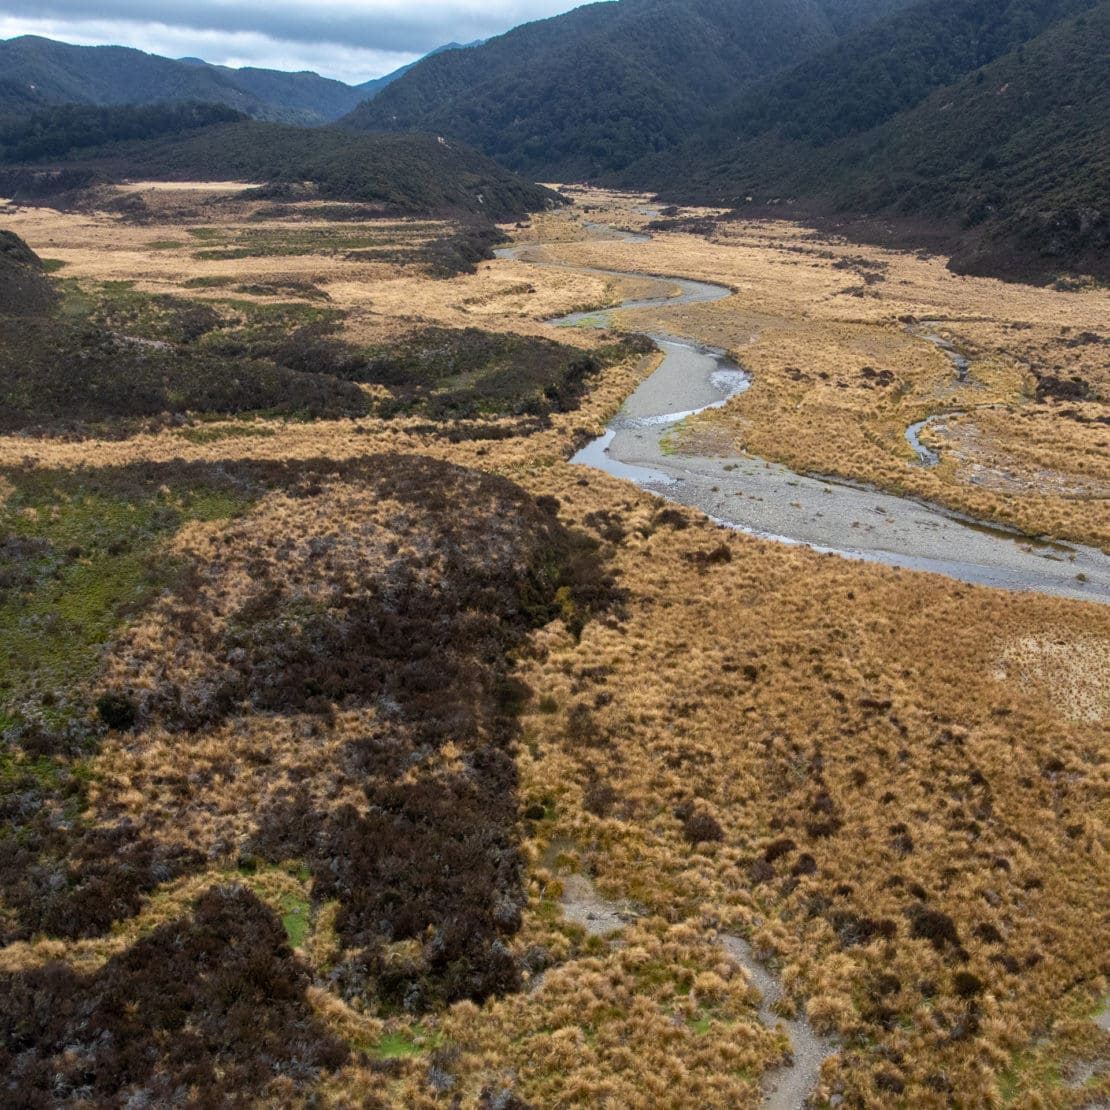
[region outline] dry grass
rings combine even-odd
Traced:
[[[105,934],[66,941],[42,936],[0,948],[0,974],[37,973],[58,960],[88,979],[184,919],[211,888],[245,883],[295,944],[310,1022],[350,1047],[350,1058],[313,1072],[278,1066],[262,1097],[273,1104],[509,1107],[507,1092],[538,1106],[754,1106],[786,1043],[761,1025],[747,976],[714,941],[724,931],[743,933],[780,971],[788,1003],[843,1039],[844,1051],[824,1066],[819,1096],[857,1107],[1078,1106],[1107,1088],[1072,1082],[1107,1046],[1089,1016],[1108,988],[1106,691],[1110,686],[1110,612],[1099,606],[994,591],[726,534],[617,480],[565,464],[583,430],[596,430],[652,365],[650,357],[606,369],[581,407],[530,437],[453,444],[406,419],[267,424],[274,435],[190,443],[171,431],[118,442],[0,439],[0,466],[102,467],[141,462],[329,459],[318,488],[270,492],[240,521],[189,525],[174,539],[174,553],[193,566],[190,625],[177,593],[138,614],[110,652],[101,681],[129,688],[151,718],[138,732],[111,733],[86,764],[85,823],[197,850],[193,873],[165,881]],[[375,453],[424,455],[509,479],[569,531],[588,534],[623,600],[585,622],[563,594],[562,613],[489,662],[515,680],[521,731],[511,747],[519,782],[491,811],[515,828],[521,857],[519,927],[502,937],[524,990],[414,1010],[385,1004],[373,985],[416,965],[432,944],[426,935],[397,937],[364,976],[346,915],[351,897],[302,843],[291,859],[257,857],[260,824],[291,798],[328,828],[370,820],[388,805],[368,792],[367,750],[410,755],[397,789],[468,780],[490,726],[414,740],[416,726],[382,698],[306,710],[239,700],[188,732],[159,716],[158,690],[204,700],[261,580],[285,581],[310,610],[340,578],[354,599],[390,581],[387,567],[404,564],[431,589],[439,579],[433,521],[370,482],[343,478],[347,461]],[[1038,467],[1105,480],[1096,424],[1061,432],[1040,408],[1017,400],[1024,373],[992,330],[1001,313],[1034,323],[1022,336],[1093,328],[1105,294],[1064,295],[951,277],[937,261],[867,251],[888,265],[878,298],[843,295],[851,276],[832,264],[859,249],[814,242],[790,225],[723,228],[721,244],[671,234],[648,246],[578,243],[566,218],[559,256],[600,265],[682,273],[737,285],[738,299],[656,314],[660,324],[739,351],[757,386],[694,432],[817,469],[845,471],[1061,534],[1100,539],[1094,506],[1046,489],[972,487],[957,473],[910,470],[898,442],[904,421],[952,400],[949,362],[899,324],[898,315],[946,319],[953,335],[977,344],[976,426],[993,454],[1006,449],[1006,404],[1038,429],[1014,470],[1033,486]],[[542,316],[613,296],[597,279],[505,263],[444,283],[393,270],[367,285],[357,263],[282,258],[283,272],[324,285],[356,334],[393,335],[420,320],[545,333]],[[124,276],[133,262],[161,289],[208,266],[148,248],[169,228],[122,229],[94,218],[24,212],[15,228],[43,254],[68,258],[78,276]],[[559,913],[560,875],[576,870],[642,914],[616,938],[593,937]],[[889,368],[907,388],[898,402],[864,386],[859,367]],[[479,546],[514,520],[488,499],[470,541]],[[691,842],[693,814],[722,837]]]

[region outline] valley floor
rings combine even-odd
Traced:
[[[349,351],[413,341],[420,375],[427,351],[452,351],[450,373],[410,394],[401,374],[353,377],[371,407],[338,417],[222,413],[0,435],[0,632],[19,649],[0,656],[2,837],[14,863],[0,873],[4,1091],[15,1102],[239,1097],[278,1105],[772,1107],[794,1065],[817,1106],[1097,1107],[1110,1099],[1108,982],[1110,606],[999,590],[744,536],[610,475],[568,462],[658,365],[658,355],[590,328],[552,328],[545,319],[659,294],[660,282],[582,274],[576,267],[681,275],[735,288],[728,300],[616,313],[618,330],[677,334],[727,350],[754,377],[751,389],[685,423],[667,450],[723,460],[760,456],[803,472],[838,475],[1058,540],[1110,547],[1106,292],[1034,289],[950,275],[941,261],[827,241],[789,223],[737,224],[690,212],[646,242],[583,227],[583,222],[640,231],[658,219],[647,198],[595,193],[510,232],[525,255],[436,281],[413,253],[450,230],[432,222],[338,223],[303,209],[263,218],[245,201],[160,189],[154,223],[23,208],[3,218],[128,340],[167,344],[162,295],[210,306],[221,351],[251,347],[275,312],[313,328],[327,309]],[[520,396],[465,360],[477,339],[471,330],[515,338],[551,379]],[[921,436],[942,461],[919,467],[906,427],[943,413]],[[968,357],[965,381],[932,334]]]

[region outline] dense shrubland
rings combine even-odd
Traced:
[[[199,898],[189,914],[157,929],[91,973],[81,974],[62,961],[22,972],[0,972],[6,1003],[0,1021],[0,1063],[7,1106],[27,1108],[60,1104],[115,1105],[138,1102],[173,1103],[187,1094],[191,1101],[239,1106],[273,1098],[285,1083],[296,1089],[322,1069],[335,1069],[349,1058],[349,1047],[319,1022],[305,997],[310,975],[288,946],[285,930],[273,911],[242,886],[214,887]]]
[[[591,380],[603,367],[631,357],[636,343],[617,343],[592,353],[537,337],[499,335],[478,329],[423,328],[397,342],[376,346],[357,345],[342,337],[344,312],[328,307],[311,287],[294,284],[241,286],[245,293],[300,295],[313,302],[262,303],[231,297],[200,299],[141,293],[125,282],[90,286],[66,281],[57,307],[36,259],[13,235],[11,251],[0,257],[11,282],[8,310],[22,306],[30,315],[0,315],[0,431],[28,430],[56,434],[128,434],[141,428],[186,423],[191,417],[249,415],[306,420],[342,417],[420,415],[440,423],[496,416],[543,418],[550,412],[574,410]],[[386,252],[442,274],[468,268],[486,253],[488,236],[482,228],[466,228],[421,247]],[[333,242],[319,235],[282,246],[271,235],[247,250],[309,252]],[[382,387],[373,395],[360,385]]]
[[[253,515],[234,525],[191,533],[170,552],[179,569],[171,588],[115,647],[98,695],[79,665],[39,677],[37,688],[86,681],[85,744],[42,751],[39,731],[12,729],[5,885],[11,940],[44,931],[54,936],[94,936],[137,911],[142,894],[221,855],[273,863],[296,858],[313,874],[316,899],[338,902],[337,935],[352,955],[339,973],[349,993],[372,991],[384,1005],[418,1012],[438,1002],[510,991],[520,979],[516,960],[503,941],[521,926],[521,870],[515,839],[514,713],[526,691],[508,678],[508,656],[528,630],[557,614],[578,627],[612,605],[615,595],[590,539],[564,530],[554,515],[556,503],[540,503],[507,481],[415,456],[375,456],[338,469],[332,464],[180,470],[170,467],[108,476],[99,482],[122,489],[216,481],[255,491],[278,485]],[[292,750],[279,757],[282,771],[255,810],[253,832],[235,843],[218,821],[184,847],[164,807],[89,823],[85,778],[71,761],[90,758],[93,706],[104,724],[134,735],[210,732],[254,714],[283,717],[314,734],[333,728],[337,713],[363,712],[332,763],[289,763]],[[162,779],[184,807],[198,788],[170,774]],[[420,941],[407,963],[387,958],[383,946]],[[102,819],[118,804],[100,787]],[[234,780],[239,769],[225,763],[217,778]],[[69,811],[70,819],[59,828],[50,815]]]

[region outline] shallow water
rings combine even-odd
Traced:
[[[1038,541],[919,502],[860,485],[796,473],[786,467],[746,454],[725,458],[671,455],[665,443],[677,424],[692,415],[724,404],[751,385],[750,375],[723,353],[674,334],[649,333],[665,356],[658,369],[633,392],[602,434],[570,460],[627,479],[672,501],[700,509],[721,525],[776,542],[806,545],[822,553],[941,574],[957,580],[1016,591],[1032,591],[1110,603],[1110,559],[1092,547]],[[662,280],[676,288],[671,296],[625,301],[611,310],[575,314],[548,321],[555,326],[612,326],[612,312],[716,301],[733,295],[727,287],[680,277],[535,263],[579,270],[600,276]],[[968,361],[939,336],[927,335],[951,356],[959,374]],[[935,465],[936,454],[917,442],[920,464]],[[912,445],[925,421],[906,431]],[[503,257],[518,257],[517,248],[498,252]]]
[[[940,464],[940,455],[921,442],[919,438],[922,432],[934,422],[945,417],[937,415],[926,418],[911,425],[907,429],[905,435],[906,440],[918,456],[919,464],[926,467],[934,467]]]

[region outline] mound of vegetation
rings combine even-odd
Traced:
[[[297,369],[274,358],[280,344],[271,344],[263,354],[257,336],[282,334],[323,312],[306,305],[258,306],[245,302],[225,306],[222,314],[204,303],[137,293],[111,284],[89,295],[70,285],[56,310],[31,319],[0,316],[0,431],[32,430],[53,433],[125,434],[145,423],[173,421],[187,413],[229,415],[253,412],[304,419],[363,415],[370,411],[370,400],[356,385],[328,373]],[[221,342],[210,342],[212,332],[218,332]]]
[[[649,153],[677,145],[712,110],[746,82],[796,62],[891,11],[891,4],[805,0],[738,7],[729,0],[625,0],[618,4],[593,4],[545,21],[529,24],[474,48],[429,56],[342,122],[359,130],[428,130],[466,141],[515,169],[544,180],[570,180],[615,170]]]
[[[273,356],[294,367],[327,367],[331,373],[356,381],[386,387],[391,398],[375,403],[377,415],[418,414],[439,422],[494,416],[546,417],[549,413],[573,411],[578,407],[592,379],[603,369],[651,347],[639,337],[620,341],[590,352],[541,337],[485,331],[481,329],[423,328],[387,345],[361,350],[333,337],[334,324],[324,321],[304,328],[278,343]]]
[[[551,500],[541,503],[505,479],[418,457],[390,455],[337,463],[241,468],[242,474],[281,485],[283,495],[197,550],[181,590],[165,596],[116,647],[105,680],[113,713],[127,705],[133,726],[150,737],[182,730],[201,736],[251,715],[320,722],[315,731],[367,709],[336,732],[338,747],[321,763],[311,744],[286,750],[251,773],[273,784],[256,808],[254,832],[238,850],[261,861],[302,860],[314,877],[313,898],[339,903],[336,926],[344,947],[359,952],[335,974],[350,994],[374,994],[384,1005],[417,1011],[443,1000],[483,997],[515,988],[520,969],[503,940],[518,929],[524,901],[516,839],[516,709],[525,692],[507,678],[512,653],[529,630],[559,615],[575,630],[616,598],[593,541],[560,525]],[[191,809],[190,796],[234,782],[238,773],[230,763],[172,796]],[[214,812],[199,836],[231,852],[223,819]],[[194,742],[180,739],[171,746],[188,751]]]
[[[189,916],[164,924],[94,971],[80,974],[62,961],[0,976],[6,1002],[0,1020],[0,1062],[7,1105],[31,1107],[70,1102],[85,1105],[172,1105],[187,1091],[192,1104],[224,1105],[271,1100],[280,1086],[287,1092],[326,1069],[340,1067],[350,1055],[347,1046],[318,1023],[307,1000],[308,972],[291,953],[280,919],[243,887],[212,888],[198,900]]]
[[[53,292],[43,270],[42,262],[20,237],[9,231],[0,229],[0,316],[18,316],[37,315],[46,312],[54,300]]]
[[[517,176],[471,148],[427,134],[380,134],[359,136],[334,128],[313,129],[252,121],[202,123],[207,115],[216,120],[227,111],[201,106],[156,109],[110,108],[96,110],[56,109],[41,116],[26,127],[10,126],[0,160],[9,167],[0,176],[0,189],[10,194],[21,188],[40,195],[135,177],[171,180],[241,180],[294,189],[300,199],[321,199],[372,204],[395,212],[445,215],[466,213],[497,221],[514,220],[563,202],[556,193]],[[74,135],[74,121],[91,115],[89,143]]]
[[[230,298],[199,301],[135,291],[125,282],[85,288],[63,282],[63,298],[55,310],[31,319],[0,317],[0,431],[112,436],[213,416],[256,415],[308,420],[344,417],[418,415],[440,424],[497,417],[527,417],[514,434],[529,430],[553,412],[574,411],[599,371],[648,348],[646,341],[632,337],[591,352],[543,338],[468,329],[426,328],[390,344],[364,348],[339,336],[344,314],[325,305],[298,302],[263,304]],[[480,224],[407,252],[404,259],[429,267],[440,277],[473,265],[471,259],[488,251],[490,232]],[[300,250],[296,245],[267,241],[228,250]],[[364,392],[362,385],[383,386],[389,397]],[[204,428],[190,428],[189,437],[203,437]]]

